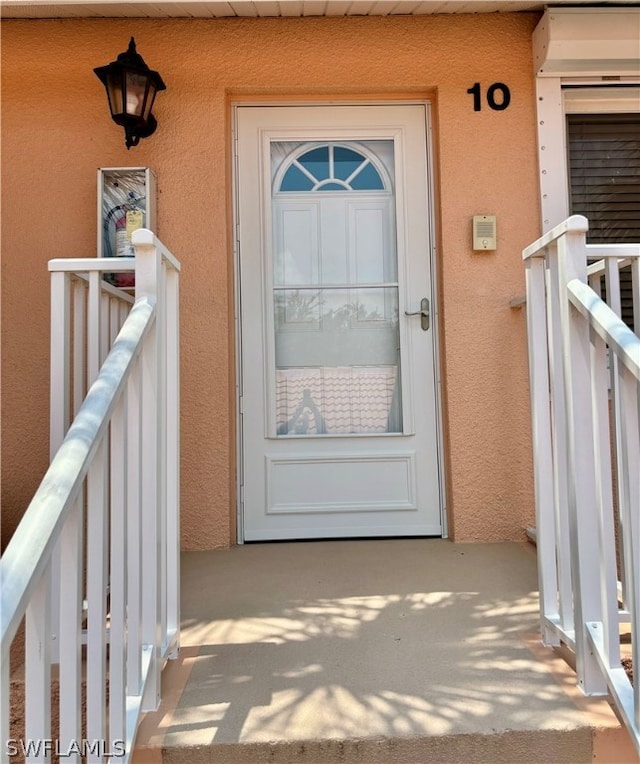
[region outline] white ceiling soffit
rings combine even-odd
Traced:
[[[462,13],[479,13],[541,11],[550,4],[531,0],[508,0],[499,2],[483,0],[280,0],[233,0],[229,2],[214,0],[191,0],[168,2],[160,0],[136,0],[129,2],[122,0],[0,0],[0,15],[4,18],[42,18],[77,17],[108,18],[112,17],[161,18],[174,17],[179,18],[325,16],[368,15],[380,16],[391,15],[412,15]],[[560,0],[556,5],[566,6],[592,4],[583,0]],[[619,0],[616,5],[633,5],[635,0]]]
[[[534,68],[537,76],[542,77],[640,77],[640,7],[616,8],[601,7],[574,9],[564,7],[548,9],[533,33]]]

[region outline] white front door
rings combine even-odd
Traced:
[[[237,167],[241,358],[241,523],[244,540],[423,535],[442,535],[439,476],[432,278],[432,241],[426,105],[385,106],[237,107]]]

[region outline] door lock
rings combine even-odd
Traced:
[[[430,303],[428,298],[424,297],[421,301],[419,311],[411,312],[405,311],[405,316],[421,316],[421,327],[423,331],[427,331],[430,326]]]

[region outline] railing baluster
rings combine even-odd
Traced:
[[[4,757],[9,754],[5,747],[10,737],[10,716],[9,712],[10,706],[10,653],[9,648],[1,650],[0,659],[0,757]],[[0,587],[3,583],[0,579]]]
[[[632,298],[633,310],[634,328],[635,334],[640,336],[640,255],[632,260],[631,266],[632,278]]]
[[[612,351],[609,356],[611,398],[611,405],[613,417],[612,427],[615,452],[617,462],[623,459],[621,430],[622,426],[622,416],[620,394],[619,367],[618,358]],[[605,260],[604,267],[607,303],[617,316],[622,315],[620,288],[620,283],[618,261],[610,258]],[[628,598],[624,560],[625,553],[624,536],[625,531],[623,518],[627,513],[624,506],[626,500],[625,495],[618,483],[617,504],[618,534],[620,540],[619,553],[620,551],[622,601],[625,608]]]
[[[74,283],[73,340],[73,410],[75,415],[79,409],[86,394],[87,389],[86,380],[86,318],[87,290],[84,282],[77,279]]]
[[[170,633],[176,634],[176,641],[169,657],[177,657],[177,650],[179,646],[180,606],[180,519],[179,515],[180,501],[180,406],[179,307],[179,282],[178,273],[172,268],[167,268],[166,273],[166,290],[165,294],[166,308],[166,326],[165,341],[166,355],[163,367],[167,376],[166,455],[166,500],[167,556],[166,576],[167,584],[167,627]]]
[[[102,305],[100,288],[101,280],[101,274],[97,272],[93,272],[89,274],[89,290],[87,310],[87,385],[90,386],[97,377],[101,363],[100,345],[101,331],[101,309]]]
[[[159,472],[158,489],[159,551],[160,555],[159,568],[160,573],[159,584],[159,620],[161,649],[166,647],[167,637],[167,398],[166,343],[167,321],[166,290],[166,266],[157,252],[156,284],[157,296],[157,312],[156,325],[157,329],[156,348],[156,357],[158,388],[158,466]]]
[[[620,492],[625,496],[623,522],[625,531],[623,539],[625,550],[625,579],[627,587],[632,643],[631,648],[635,665],[639,664],[640,648],[640,470],[640,431],[638,398],[640,383],[621,363],[620,368],[620,388],[623,410],[622,426],[621,461],[618,470],[618,478],[620,482]],[[640,733],[640,681],[634,681],[634,693],[635,723]]]
[[[112,296],[108,298],[109,306],[109,348],[112,345],[120,329],[120,319],[119,300]]]
[[[603,644],[609,668],[620,666],[620,647],[617,596],[617,572],[612,483],[611,442],[610,438],[607,360],[607,349],[603,340],[593,331],[592,336],[591,370],[593,382],[593,411],[595,431],[595,440],[596,492],[599,551],[597,558],[599,568],[601,607],[603,615]]]
[[[619,264],[617,260],[612,258],[607,258],[604,265],[605,269],[606,301],[609,306],[617,316],[621,316],[622,311],[621,306],[620,279],[619,268]]]
[[[60,636],[61,649],[60,655],[60,739],[62,750],[70,752],[69,756],[64,759],[71,764],[79,763],[81,759],[78,753],[73,751],[82,737],[81,722],[82,696],[82,630],[81,626],[83,589],[83,519],[84,501],[80,493],[68,517],[61,535]]]
[[[51,328],[50,359],[50,457],[52,458],[62,442],[70,422],[70,397],[69,393],[70,369],[71,288],[69,275],[65,273],[52,273],[51,282]]]
[[[41,577],[26,610],[25,671],[25,741],[28,745],[31,740],[33,747],[32,752],[25,757],[28,764],[50,761],[50,751],[46,751],[43,746],[44,742],[51,739],[51,631],[50,584],[51,566],[49,565]]]
[[[140,478],[141,462],[141,403],[140,399],[141,369],[139,359],[132,371],[127,384],[127,412],[126,419],[128,446],[127,515],[127,601],[128,605],[127,626],[127,686],[129,695],[142,695],[141,644],[141,620],[142,616],[141,603],[141,561],[142,555],[141,532],[141,482]]]
[[[128,463],[126,408],[126,389],[114,410],[111,422],[110,443],[110,494],[111,510],[110,547],[111,557],[109,585],[110,599],[109,614],[110,618],[109,685],[109,737],[111,750],[116,750],[120,742],[126,740],[126,679],[125,675],[126,653],[126,590],[127,568],[127,538],[126,531]]]
[[[104,361],[108,353],[111,343],[111,338],[110,336],[111,328],[110,297],[108,293],[101,291],[100,299],[101,305],[100,343],[100,366]]]
[[[553,481],[553,460],[549,403],[549,375],[547,338],[548,332],[545,305],[545,267],[543,259],[535,259],[526,263],[526,290],[530,369],[530,385],[533,438],[536,456],[534,471],[536,506],[536,526],[539,561],[538,573],[541,608],[543,642],[548,645],[559,645],[560,641],[555,631],[549,628],[546,619],[556,617],[558,613],[558,588]]]
[[[108,488],[106,479],[107,457],[106,443],[103,439],[99,446],[87,480],[88,509],[87,558],[87,592],[88,608],[87,631],[87,738],[90,741],[103,741],[106,737],[106,602],[107,576],[107,492]],[[88,763],[100,762],[104,759],[99,753],[87,756]]]
[[[149,654],[149,665],[143,700],[143,710],[155,710],[158,706],[160,694],[159,676],[160,608],[160,549],[159,509],[158,430],[158,392],[156,338],[156,323],[147,336],[141,359],[142,369],[141,404],[142,414],[141,472],[142,502],[142,640]]]
[[[127,303],[120,301],[119,306],[119,324],[121,328],[124,323],[130,307]]]
[[[548,247],[548,280],[549,365],[552,421],[554,504],[555,512],[557,548],[558,592],[560,625],[568,634],[574,632],[573,602],[569,520],[567,512],[563,510],[569,503],[568,475],[566,415],[566,400],[562,348],[561,344],[560,293],[557,253],[557,248],[554,243]]]

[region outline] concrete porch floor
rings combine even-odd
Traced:
[[[185,553],[182,559],[182,647],[179,660],[169,662],[163,673],[163,700],[160,709],[144,718],[137,739],[136,764],[156,762],[227,763],[289,762],[387,764],[464,762],[624,764],[637,761],[629,740],[604,698],[586,698],[575,688],[575,674],[553,650],[539,646],[535,549],[528,544],[459,544],[437,539],[399,539],[253,544],[213,552]]]

